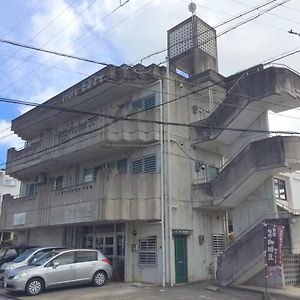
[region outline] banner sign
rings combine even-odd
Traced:
[[[281,274],[282,266],[282,252],[283,240],[284,226],[282,225],[276,225],[266,224],[265,227],[264,239],[265,241],[265,262],[268,269],[268,275],[272,276],[275,275],[279,275]]]

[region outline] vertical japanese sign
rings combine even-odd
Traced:
[[[284,226],[282,225],[273,225],[267,224],[265,227],[264,239],[265,241],[265,258],[267,270],[267,274],[270,276],[279,276],[281,275],[282,267],[282,252],[283,240]]]

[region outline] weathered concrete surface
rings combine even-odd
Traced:
[[[196,123],[194,123],[202,127],[192,130],[194,142],[198,143],[216,139],[224,130],[216,128],[219,127],[228,127],[233,120],[251,103],[260,101],[265,99],[269,100],[265,103],[261,103],[260,108],[263,110],[271,109],[276,112],[287,109],[287,106],[291,108],[297,107],[299,104],[300,82],[300,77],[295,73],[286,69],[273,67],[263,70],[259,65],[256,71],[252,69],[252,74],[247,75],[242,73],[235,76],[232,76],[227,79],[227,86],[228,96],[208,118]],[[285,103],[281,107],[279,101],[268,99],[272,96],[280,96]]]
[[[203,194],[203,190],[207,192],[207,198],[211,198],[211,205],[218,205],[219,202],[222,202],[222,206],[234,207],[241,201],[247,197],[250,193],[269,177],[280,171],[284,171],[288,172],[300,169],[300,150],[298,146],[300,139],[299,137],[276,136],[277,137],[256,141],[249,144],[233,159],[225,167],[209,184],[205,183],[204,185],[200,184],[193,186],[193,201],[200,203],[197,198],[197,192],[198,188]],[[203,205],[207,205],[206,201]]]
[[[264,226],[261,222],[248,232],[244,233],[235,243],[224,251],[218,258],[217,278],[220,285],[225,286],[236,284],[243,284],[259,273],[264,269]],[[266,223],[271,224],[285,224],[285,230],[283,246],[284,249],[290,249],[290,242],[288,234],[288,219],[277,219],[272,220],[265,220]],[[283,282],[276,282],[276,287],[283,287]],[[264,282],[263,278],[257,284],[261,286]]]

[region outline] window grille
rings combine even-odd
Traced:
[[[225,238],[224,234],[214,234],[212,238],[212,241],[213,255],[218,255],[224,251],[225,247]]]
[[[132,110],[136,110],[143,109],[143,100],[141,99],[138,100],[133,102],[132,105]]]
[[[154,156],[150,156],[152,157],[146,157],[144,160],[144,173],[148,173],[155,172],[156,170],[156,157]]]
[[[156,103],[155,94],[152,94],[148,96],[137,100],[133,102],[132,101],[131,108],[133,110],[149,109],[155,107],[155,101]]]
[[[150,238],[140,239],[139,242],[138,246],[139,246],[138,250],[139,250],[138,256],[139,260],[139,265],[152,266],[156,266],[157,260],[157,242],[156,237],[152,237]]]
[[[143,171],[143,160],[141,159],[139,160],[133,161],[131,164],[131,173],[135,174],[138,173],[142,173]]]
[[[153,156],[145,157],[145,158],[134,161],[131,162],[131,172],[132,174],[141,173],[148,173],[155,172],[156,170],[156,157],[155,155]]]
[[[144,99],[144,108],[147,109],[155,107],[155,94],[153,94],[148,97]]]

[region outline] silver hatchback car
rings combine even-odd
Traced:
[[[5,263],[0,266],[0,283],[3,283],[4,277],[4,272],[8,272],[9,270],[18,268],[29,264],[36,260],[43,255],[51,251],[56,250],[64,249],[68,249],[67,247],[59,246],[57,247],[39,247],[30,249],[24,252],[15,259],[13,261]]]
[[[83,249],[70,249],[68,250],[58,250],[52,251],[42,256],[27,266],[25,266],[5,272],[4,283],[4,287],[10,291],[25,291],[27,295],[36,295],[42,292],[45,288],[49,288],[67,285],[87,283],[92,283],[96,286],[102,286],[112,274],[112,268],[110,260],[105,257],[99,250]]]

